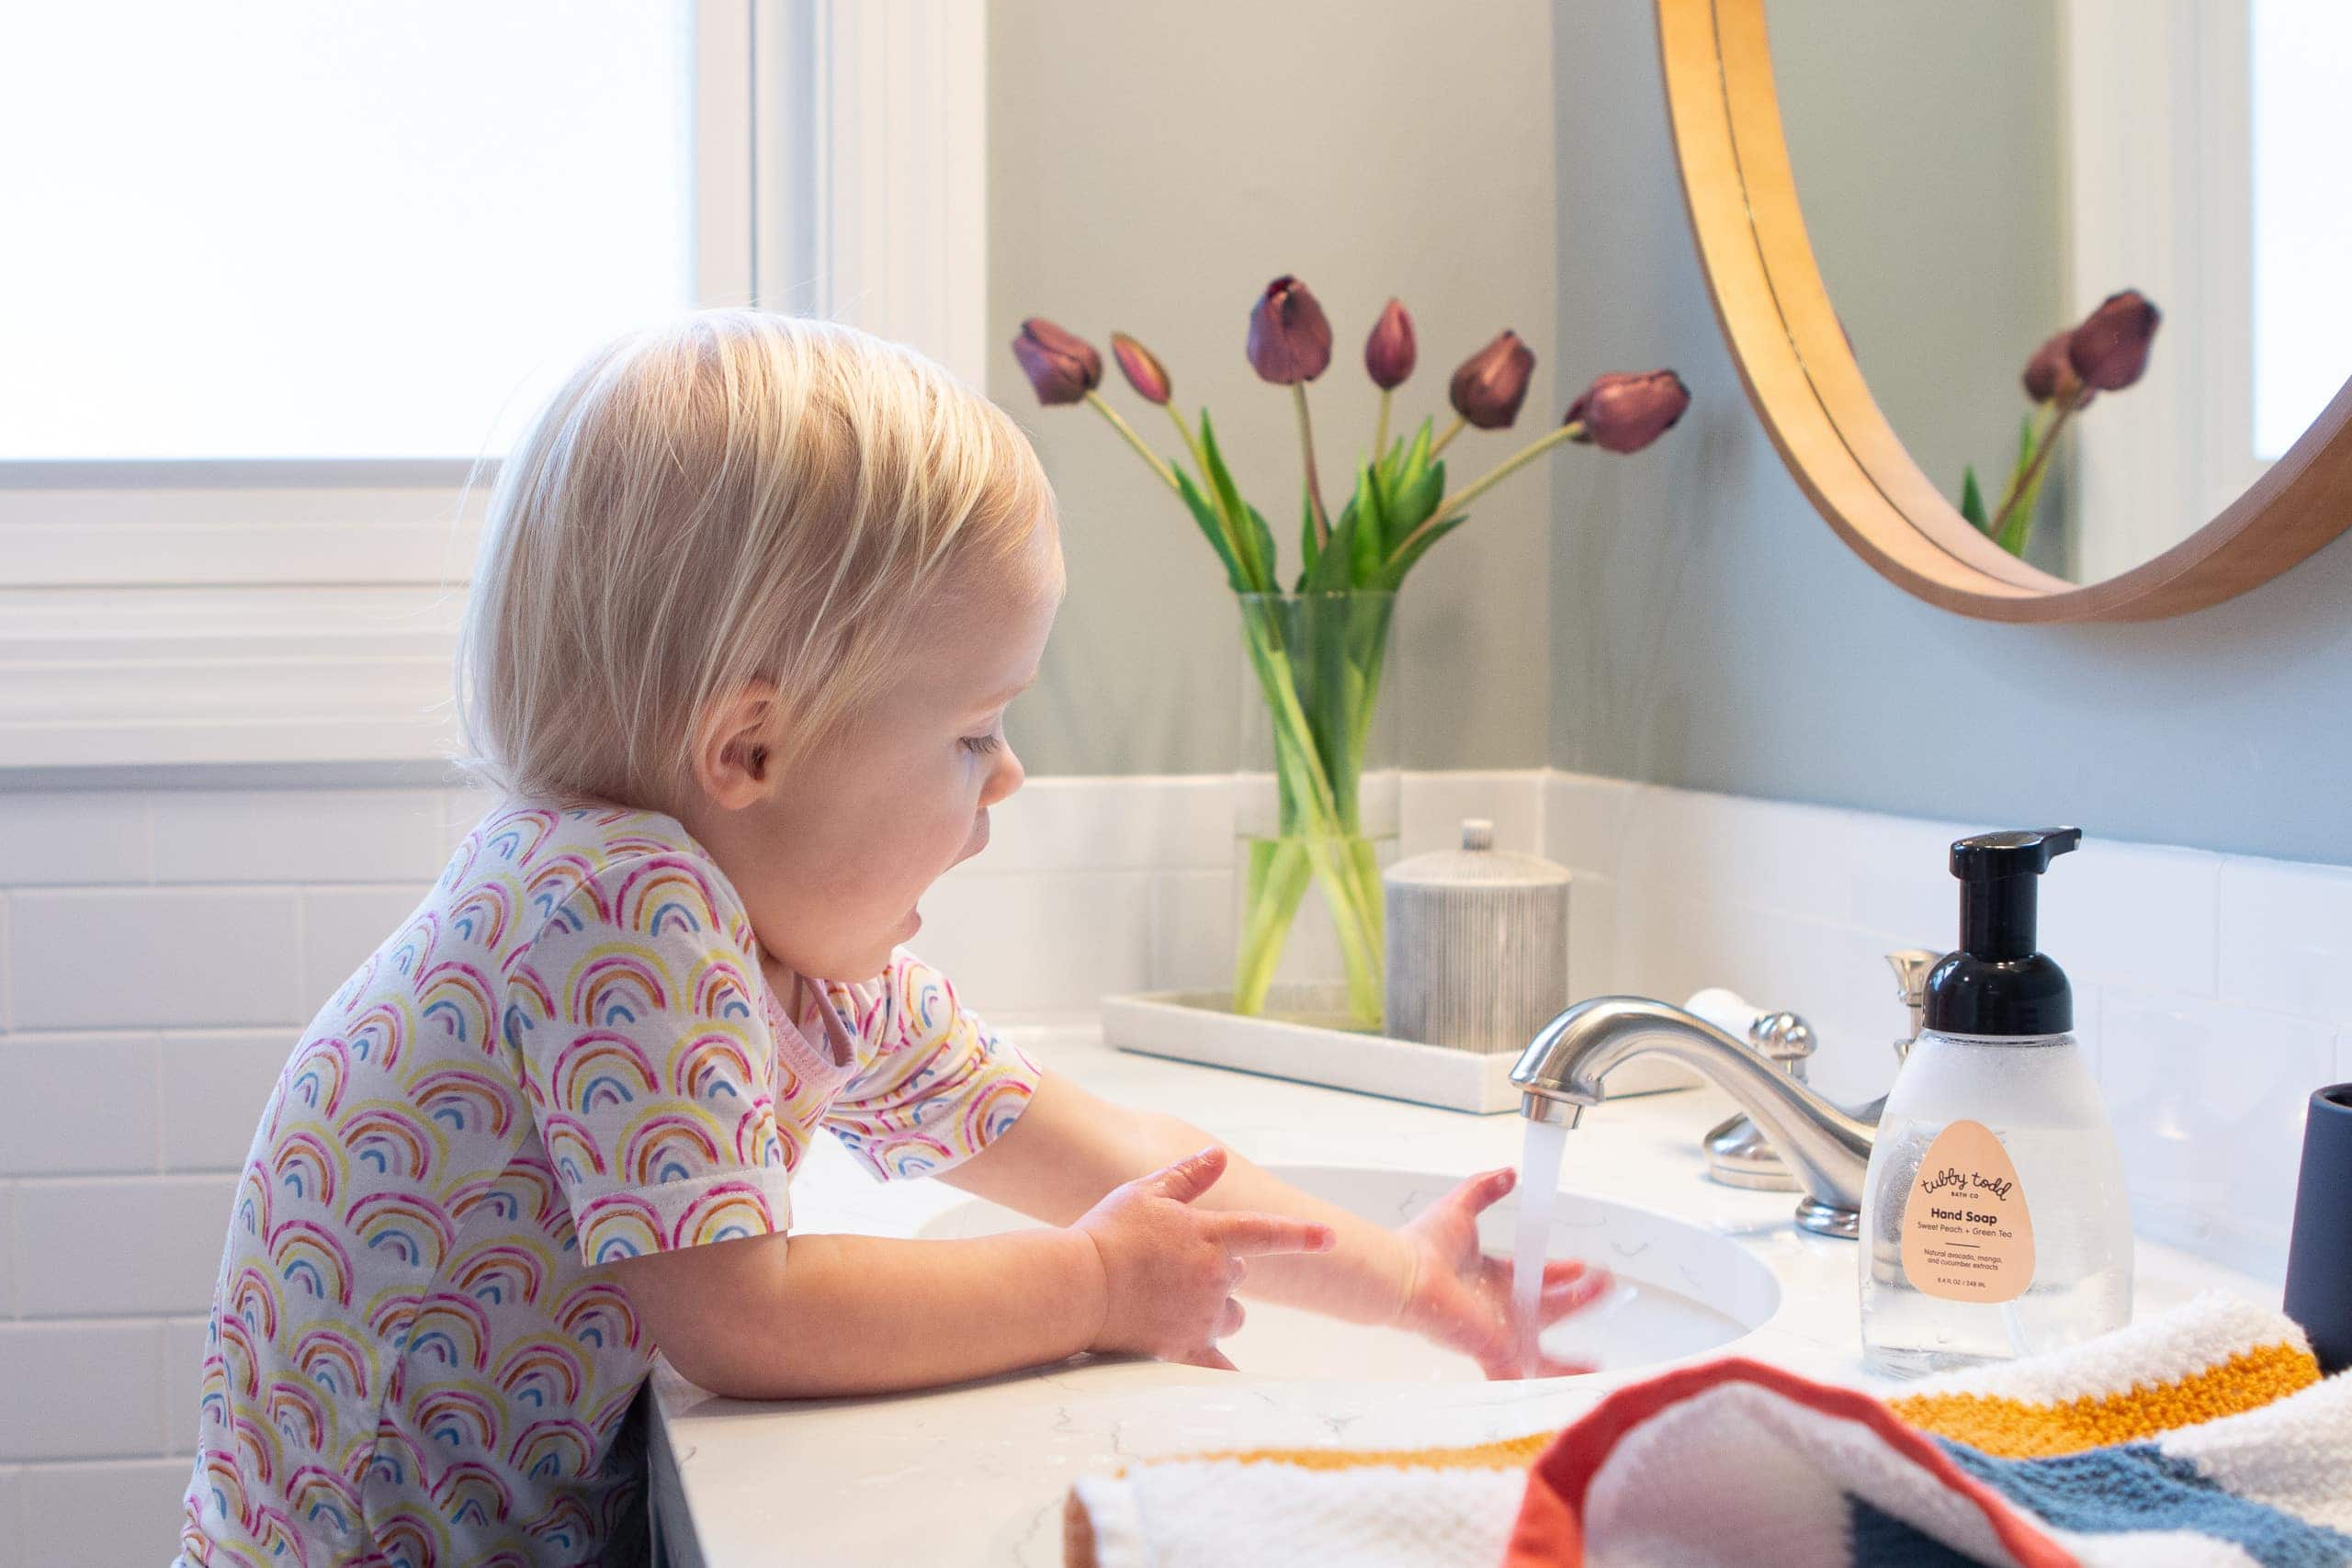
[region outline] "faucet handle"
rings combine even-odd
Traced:
[[[1924,1007],[1925,988],[1928,976],[1945,954],[1924,949],[1905,949],[1889,953],[1886,957],[1897,978],[1901,1001],[1917,1013]]]
[[[1818,1039],[1806,1021],[1792,1012],[1782,1011],[1761,1016],[1749,1027],[1748,1041],[1764,1057],[1788,1067],[1800,1080],[1805,1076],[1798,1065],[1815,1052]]]
[[[1909,1034],[1894,1043],[1898,1061],[1906,1059],[1908,1049],[1923,1029],[1926,985],[1929,975],[1945,955],[1926,949],[1906,949],[1889,953],[1886,957],[1897,978],[1900,998],[1909,1012]]]
[[[1800,1064],[1814,1053],[1818,1040],[1806,1021],[1792,1012],[1767,1010],[1757,1007],[1725,987],[1710,987],[1690,997],[1684,1009],[1802,1079],[1804,1076]]]

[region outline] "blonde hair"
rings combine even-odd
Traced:
[[[574,371],[503,464],[492,495],[458,648],[458,704],[469,771],[516,794],[664,807],[689,784],[691,751],[713,706],[751,682],[774,683],[783,721],[766,746],[783,762],[819,744],[879,689],[920,626],[927,599],[965,563],[1010,555],[1052,511],[1052,493],[1028,442],[1007,415],[921,355],[853,329],[752,310],[707,310],[614,342]]]

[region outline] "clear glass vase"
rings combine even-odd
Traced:
[[[1398,826],[1399,768],[1395,721],[1381,698],[1393,648],[1394,593],[1350,592],[1238,595],[1243,646],[1240,771],[1237,783],[1237,946],[1233,1006],[1238,1012],[1302,1017],[1375,1032],[1382,1022],[1384,923],[1381,870],[1394,855]]]

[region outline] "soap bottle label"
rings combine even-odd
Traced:
[[[1981,1122],[1962,1119],[1947,1125],[1930,1144],[1912,1183],[1901,1221],[1901,1257],[1905,1276],[1913,1289],[1940,1299],[1996,1303],[2022,1296],[2031,1281],[2035,1259],[2031,1215],[2013,1163],[1994,1134]]]

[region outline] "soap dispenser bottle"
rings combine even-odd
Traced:
[[[1951,845],[1950,867],[1961,883],[1961,944],[1927,978],[1923,1026],[1885,1100],[1866,1176],[1861,1214],[1860,1317],[1866,1370],[1899,1378],[2061,1348],[2121,1325],[2130,1318],[2132,1243],[2120,1158],[2102,1101],[2072,1029],[2071,988],[2059,964],[2035,948],[2038,880],[2054,857],[2075,848],[2081,833],[2069,828],[1973,837]]]

